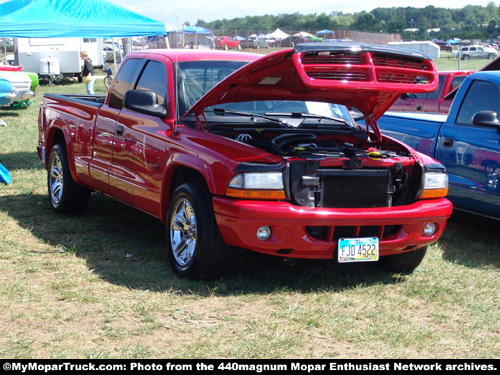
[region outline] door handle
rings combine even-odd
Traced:
[[[420,105],[416,107],[417,112],[418,111],[421,111],[422,109],[422,105],[421,107]]]
[[[123,136],[124,132],[124,126],[122,125],[117,125],[116,127],[115,134],[118,136]]]
[[[455,139],[446,137],[444,138],[443,139],[442,143],[444,147],[451,148],[454,144],[454,140]]]

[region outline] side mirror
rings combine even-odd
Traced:
[[[486,110],[487,111],[481,111],[476,113],[472,118],[472,123],[475,125],[494,127],[500,130],[500,122],[498,118],[498,114],[494,111],[490,111]]]
[[[158,117],[163,118],[167,116],[167,110],[164,105],[158,103],[158,99],[156,93],[150,90],[130,90],[125,93],[123,103],[124,108],[141,113]]]

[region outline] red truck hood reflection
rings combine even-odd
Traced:
[[[206,107],[223,103],[262,100],[304,100],[336,103],[357,108],[368,118],[378,119],[402,93],[419,93],[435,91],[439,82],[435,66],[429,56],[415,51],[361,43],[302,43],[290,49],[270,54],[251,62],[238,70],[217,85],[196,103],[187,113],[201,114]],[[428,83],[421,84],[422,80]]]

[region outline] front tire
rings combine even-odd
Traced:
[[[218,279],[226,270],[228,264],[232,257],[232,251],[224,242],[219,232],[213,211],[209,192],[203,185],[197,182],[187,182],[180,185],[175,191],[170,202],[167,218],[167,245],[169,258],[174,271],[180,276],[188,276],[193,279]]]
[[[56,212],[61,213],[81,213],[87,208],[90,198],[91,190],[76,183],[71,176],[66,148],[64,144],[56,144],[52,149],[49,157],[48,168],[48,191],[51,205]]]
[[[424,246],[424,247],[411,251],[399,254],[392,255],[381,257],[379,261],[379,266],[382,270],[390,272],[399,273],[410,273],[414,271],[420,264],[425,256],[428,246]]]

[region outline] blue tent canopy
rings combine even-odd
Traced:
[[[171,29],[168,25],[133,12],[127,9],[103,0],[12,0],[5,3],[0,4],[0,37],[18,38],[29,37],[79,37],[95,38],[104,37],[122,37],[164,35]]]
[[[198,26],[184,26],[180,29],[176,31],[181,33],[183,32],[187,34],[204,34],[202,35],[209,34],[213,34],[213,32],[212,31],[202,27]]]

